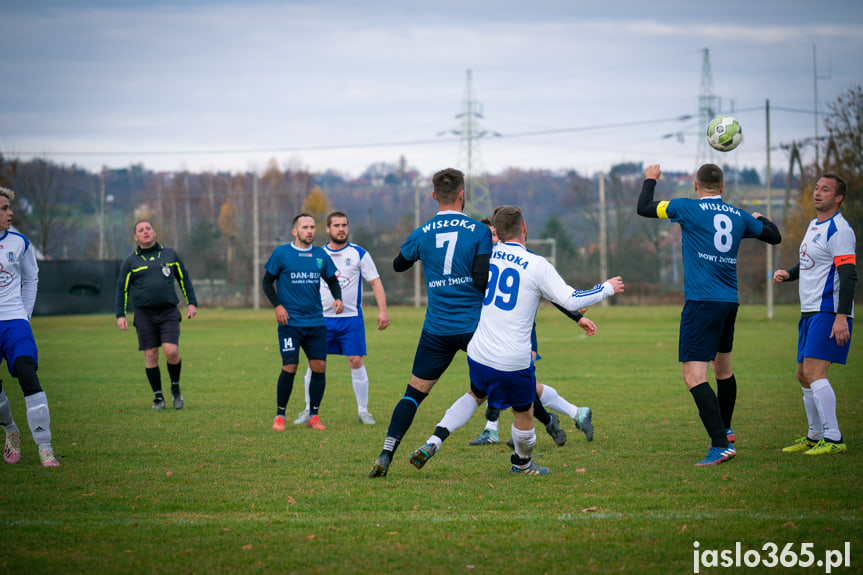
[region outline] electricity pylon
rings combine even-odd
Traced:
[[[713,90],[713,84],[710,60],[709,49],[705,48],[703,52],[701,82],[699,98],[699,123],[700,135],[698,139],[697,158],[696,169],[705,163],[714,163],[715,152],[706,139],[706,130],[709,123],[718,114],[718,99]]]
[[[491,216],[492,204],[486,175],[482,167],[481,156],[479,146],[479,139],[487,135],[500,136],[498,132],[488,132],[481,127],[478,120],[483,119],[481,104],[475,101],[472,86],[472,75],[471,70],[467,70],[465,98],[462,104],[462,112],[455,116],[461,123],[460,127],[449,132],[461,136],[460,153],[460,160],[464,162],[466,183],[465,198],[465,212],[469,215],[478,219]]]

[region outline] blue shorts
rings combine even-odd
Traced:
[[[536,386],[535,369],[533,365],[526,369],[515,371],[500,371],[477,362],[468,357],[468,362],[471,385],[481,391],[487,394],[488,406],[500,410],[512,407],[518,408],[529,407],[536,396]]]
[[[466,351],[473,334],[471,333],[446,336],[431,334],[423,330],[417,348],[412,369],[412,375],[421,379],[433,381],[438,379],[446,370],[459,350]]]
[[[801,317],[798,326],[798,341],[797,362],[802,363],[805,357],[823,360],[845,365],[850,347],[850,340],[840,347],[834,338],[830,337],[835,317],[833,313],[822,312],[813,315]],[[848,318],[849,334],[853,331],[853,319]]]
[[[21,319],[8,320],[0,321],[0,359],[5,359],[10,374],[12,373],[16,359],[19,357],[32,357],[38,366],[38,352],[30,323],[27,320]]]
[[[365,330],[363,317],[358,315],[353,317],[338,318],[325,318],[326,324],[328,345],[327,350],[327,355],[361,356],[365,356],[367,351],[366,347]]]
[[[284,326],[279,324],[277,330],[279,347],[282,358],[282,366],[299,364],[299,352],[301,347],[309,360],[326,360],[327,340],[327,331],[325,326],[305,327]]]
[[[681,313],[679,340],[679,362],[691,361],[708,362],[713,360],[718,353],[730,353],[733,347],[734,329],[739,304],[731,302],[697,301],[687,300]]]

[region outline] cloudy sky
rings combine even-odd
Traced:
[[[465,155],[458,134],[467,94],[467,70],[471,71],[473,95],[483,115],[477,128],[489,133],[479,140],[479,167],[495,173],[510,167],[564,169],[593,173],[625,161],[660,163],[667,169],[695,169],[703,127],[698,120],[704,51],[709,50],[713,89],[725,113],[732,111],[744,127],[744,144],[717,160],[762,170],[767,158],[766,101],[771,101],[770,142],[775,146],[816,135],[815,90],[819,115],[842,93],[863,81],[863,3],[858,0],[727,0],[721,3],[691,1],[471,0],[423,2],[408,0],[191,0],[41,1],[0,0],[0,152],[9,157],[41,157],[94,170],[140,163],[154,170],[262,170],[269,161],[319,171],[332,169],[355,177],[373,162],[397,162],[400,155],[426,175],[446,165],[465,168]],[[773,170],[786,168],[787,154],[778,148],[771,154]]]

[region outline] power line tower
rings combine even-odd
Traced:
[[[492,210],[492,205],[487,178],[482,166],[479,144],[479,139],[487,135],[500,136],[498,132],[488,132],[481,127],[479,120],[484,119],[481,104],[474,99],[471,70],[467,70],[466,81],[465,98],[462,104],[462,112],[455,116],[461,123],[460,127],[449,131],[461,137],[460,152],[459,158],[465,167],[466,190],[465,205],[465,212],[472,217],[490,217]]]
[[[705,163],[714,163],[715,152],[707,142],[705,135],[708,124],[718,113],[718,99],[713,90],[713,84],[710,60],[709,49],[705,48],[703,52],[701,81],[699,99],[699,126],[700,134],[698,139],[697,164],[696,168]]]

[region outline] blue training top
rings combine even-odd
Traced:
[[[705,301],[738,302],[737,277],[737,254],[742,239],[760,236],[764,225],[749,213],[723,202],[720,196],[711,196],[699,199],[681,198],[660,202],[657,208],[657,215],[680,224],[682,231],[682,248],[684,272],[684,291],[686,300]]]
[[[278,299],[288,312],[290,325],[297,327],[316,327],[325,325],[320,292],[321,278],[327,279],[336,275],[336,268],[331,258],[321,247],[312,246],[304,251],[291,243],[278,246],[272,253],[265,266],[265,270],[276,278]]]
[[[475,258],[479,255],[489,255],[492,250],[491,232],[486,225],[460,212],[452,211],[442,211],[425,224],[412,232],[401,247],[401,256],[411,262],[422,260],[427,291],[428,302],[423,330],[431,334],[444,335],[471,333],[475,331],[481,313],[483,294],[473,282],[473,267]]]

